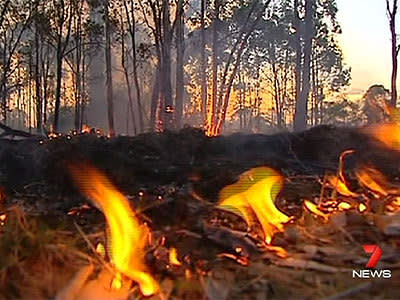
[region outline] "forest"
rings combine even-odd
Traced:
[[[349,101],[343,91],[351,80],[351,68],[344,63],[342,51],[337,38],[342,33],[337,18],[337,1],[270,0],[266,1],[250,0],[142,0],[50,0],[4,0],[0,5],[0,83],[1,121],[12,128],[33,132],[67,132],[71,130],[81,131],[85,125],[100,128],[111,135],[118,134],[134,135],[145,132],[181,128],[187,125],[203,128],[209,136],[237,131],[248,132],[273,132],[279,130],[300,130],[319,124],[358,125],[363,118],[359,101]]]

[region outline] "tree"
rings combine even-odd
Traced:
[[[53,6],[53,13],[55,18],[54,23],[55,27],[54,36],[56,51],[56,76],[55,99],[54,117],[53,124],[53,129],[56,133],[58,131],[58,127],[59,113],[61,105],[61,97],[62,75],[64,57],[66,52],[70,37],[72,27],[73,11],[73,7],[72,3],[68,3],[64,0],[53,0],[52,4]]]
[[[305,5],[304,37],[304,50],[303,54],[304,58],[301,80],[301,87],[296,104],[296,109],[294,119],[294,131],[301,131],[307,129],[308,100],[310,89],[310,78],[311,62],[312,44],[313,34],[314,0],[306,0]]]
[[[115,136],[114,119],[114,115],[113,92],[113,81],[112,72],[111,49],[111,23],[109,11],[109,0],[104,0],[104,20],[105,26],[104,24],[105,40],[105,59],[106,81],[106,92],[107,112],[109,131],[110,136]]]
[[[391,88],[391,105],[396,108],[397,100],[397,83],[398,61],[398,56],[400,48],[397,41],[396,24],[396,18],[398,7],[398,0],[392,0],[392,5],[390,5],[390,0],[386,0],[386,7],[387,13],[389,20],[389,24],[391,35],[391,49],[392,65]]]

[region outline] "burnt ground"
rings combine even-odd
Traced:
[[[344,159],[345,176],[353,190],[361,195],[350,201],[355,202],[374,197],[354,180],[354,173],[363,165],[373,166],[388,177],[392,185],[396,186],[400,175],[400,153],[387,149],[360,129],[320,126],[301,133],[282,133],[268,136],[239,134],[208,138],[199,130],[187,128],[178,132],[150,133],[132,137],[118,137],[111,139],[93,134],[73,135],[50,140],[30,138],[19,141],[0,139],[0,184],[4,192],[0,209],[10,214],[9,220],[0,236],[0,290],[5,290],[3,299],[21,298],[30,299],[29,293],[34,293],[37,300],[52,297],[84,261],[83,255],[94,256],[86,240],[95,244],[100,241],[105,242],[105,222],[102,214],[93,208],[80,208],[87,201],[73,184],[67,166],[88,163],[102,170],[135,205],[154,232],[155,239],[166,238],[166,243],[150,247],[147,259],[153,272],[161,283],[165,294],[170,299],[370,299],[400,299],[400,260],[399,237],[385,231],[386,216],[380,204],[372,205],[369,213],[361,214],[354,210],[335,214],[327,223],[302,210],[302,201],[306,199],[314,200],[322,197],[339,197],[328,188],[321,190],[324,174],[337,174],[340,155],[347,150],[355,151]],[[297,219],[282,234],[278,234],[272,243],[288,250],[289,258],[283,259],[259,246],[260,240],[255,236],[246,234],[246,226],[241,218],[215,209],[219,192],[224,186],[234,183],[243,172],[257,166],[267,166],[278,170],[285,178],[284,186],[277,200],[278,208]],[[351,269],[363,269],[368,258],[361,248],[364,243],[380,244],[386,257],[383,266],[392,269],[392,280],[358,280],[351,277]],[[172,270],[163,259],[169,247],[176,247],[184,266]],[[58,278],[45,278],[41,283],[31,279],[44,270]],[[237,256],[237,261],[221,257],[221,252]],[[82,238],[74,222],[89,236]],[[250,265],[244,267],[240,256]],[[239,245],[243,253],[234,252]],[[184,270],[189,270],[193,275],[188,277]],[[65,276],[54,275],[62,272]]]

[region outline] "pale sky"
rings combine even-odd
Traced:
[[[386,13],[386,0],[337,0],[338,8],[338,18],[343,31],[339,38],[343,51],[346,64],[352,67],[352,83],[348,92],[359,94],[365,91],[373,84],[384,84],[386,88],[390,89],[391,67],[391,40],[388,19]],[[399,11],[398,24],[400,29],[400,13]]]

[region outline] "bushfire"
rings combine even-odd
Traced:
[[[139,284],[142,294],[146,296],[150,296],[159,290],[158,284],[149,271],[144,260],[147,231],[148,229],[140,223],[124,195],[118,191],[108,179],[102,173],[95,169],[88,166],[81,168],[74,166],[71,169],[76,182],[88,198],[90,198],[103,212],[106,218],[111,237],[110,245],[109,249],[112,257],[112,261],[117,271],[128,277]],[[119,285],[115,282],[120,282],[118,275],[113,282],[113,289]]]

